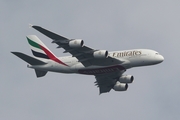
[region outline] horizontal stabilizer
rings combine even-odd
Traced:
[[[19,52],[10,52],[12,53],[20,58],[28,63],[32,65],[41,65],[46,64],[46,63],[42,61],[27,55]]]
[[[35,69],[36,76],[38,77],[42,77],[46,75],[47,71],[43,71]]]

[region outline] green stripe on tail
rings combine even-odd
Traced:
[[[27,37],[28,43],[32,46],[36,48],[37,48],[41,49],[40,45],[35,42],[31,40]]]

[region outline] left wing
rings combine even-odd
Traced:
[[[40,32],[53,40],[52,43],[55,43],[59,46],[56,48],[63,48],[65,49],[64,53],[69,52],[71,55],[72,53],[72,56],[77,58],[80,62],[82,62],[83,65],[88,66],[92,64],[87,60],[90,60],[92,58],[92,54],[91,53],[95,51],[95,50],[86,46],[78,47],[73,48],[68,45],[69,41],[72,41],[69,39],[64,37],[50,31],[43,28],[39,26],[32,26],[32,27]]]
[[[52,43],[55,43],[59,46],[56,48],[61,48],[65,49],[64,53],[68,52],[73,55],[72,56],[77,58],[84,66],[97,65],[101,66],[108,65],[112,65],[112,60],[114,64],[118,63],[123,62],[125,61],[121,61],[114,58],[110,57],[107,55],[109,57],[105,57],[101,59],[97,58],[98,59],[94,58],[93,53],[94,53],[97,51],[97,53],[96,55],[98,55],[102,53],[98,52],[99,51],[88,47],[84,45],[83,46],[83,41],[79,39],[69,39],[65,37],[59,35],[50,31],[39,26],[31,26],[35,29],[45,35],[53,40]],[[82,46],[78,46],[80,47],[75,46],[77,42],[79,42],[78,44]],[[73,46],[70,46],[70,42],[73,43]],[[104,50],[103,52],[107,54],[108,52]]]

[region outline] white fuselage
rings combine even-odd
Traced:
[[[64,73],[77,73],[90,75],[94,75],[99,74],[112,72],[118,69],[121,70],[125,70],[134,67],[145,66],[152,65],[160,63],[164,60],[163,56],[161,55],[157,52],[153,50],[145,49],[132,49],[134,50],[115,51],[109,52],[109,57],[113,58],[115,59],[110,59],[104,60],[103,58],[103,62],[101,59],[95,59],[95,62],[93,63],[98,63],[98,65],[93,64],[92,66],[85,67],[81,62],[80,63],[76,57],[67,56],[65,57],[61,57],[57,58],[59,59],[67,65],[67,66],[60,64],[51,60],[46,60],[47,64],[43,65],[38,65],[28,66],[28,67],[45,71],[50,71]]]

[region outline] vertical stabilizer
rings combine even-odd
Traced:
[[[67,66],[67,65],[57,58],[46,46],[36,35],[31,35],[27,36],[27,39],[32,51],[33,55],[36,57],[47,59],[50,59],[60,64]]]
[[[34,56],[41,58],[48,59],[50,59],[52,57],[56,57],[47,47],[36,35],[30,35],[26,37],[28,38],[27,39],[30,46],[32,52]]]

